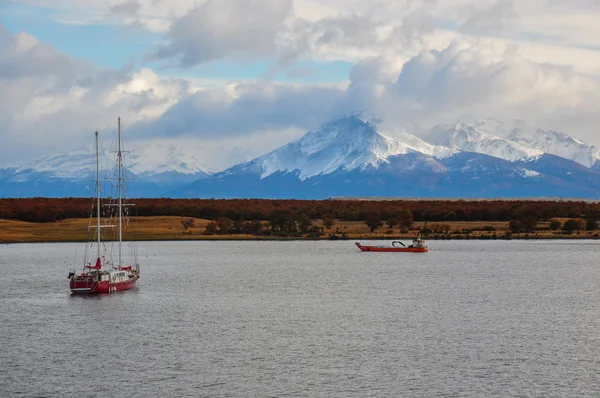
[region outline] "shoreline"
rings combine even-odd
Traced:
[[[187,228],[182,227],[182,220],[187,218],[171,216],[155,216],[131,218],[130,229],[124,233],[123,241],[146,241],[150,242],[171,241],[332,241],[340,240],[353,241],[393,240],[410,241],[416,237],[425,223],[416,221],[408,232],[382,227],[371,232],[364,222],[341,221],[336,219],[334,226],[328,229],[324,228],[321,220],[314,220],[313,225],[323,229],[323,235],[319,237],[293,236],[286,237],[262,235],[236,234],[218,234],[208,235],[204,233],[206,226],[212,220],[194,219],[195,227]],[[422,238],[429,241],[446,240],[599,240],[600,230],[575,232],[571,234],[566,234],[559,231],[550,231],[544,223],[540,223],[539,229],[531,233],[509,234],[507,222],[468,221],[470,222],[449,222],[451,229],[448,233],[432,233],[428,235],[421,234]],[[90,218],[79,218],[46,223],[34,223],[14,220],[0,219],[0,244],[37,243],[75,243],[95,240],[88,227]],[[105,241],[114,240],[109,232],[102,235]],[[429,223],[430,227],[436,223]]]
[[[233,238],[226,237],[215,239],[153,239],[123,240],[123,242],[232,242],[236,241],[241,242],[251,241],[260,242],[276,242],[321,241],[328,242],[343,241],[353,243],[359,241],[383,241],[402,240],[406,242],[412,240],[412,238],[398,238],[394,237],[366,238],[332,239],[324,238],[320,239],[310,238]],[[558,237],[550,237],[526,238],[520,237],[491,239],[485,238],[443,238],[445,239],[424,238],[426,242],[445,241],[561,241],[598,241],[600,239],[596,238],[576,236],[562,236]],[[1,240],[0,246],[5,246],[27,244],[46,244],[69,243],[83,243],[87,240],[42,240],[20,241],[7,241]],[[110,243],[114,241],[104,241]]]

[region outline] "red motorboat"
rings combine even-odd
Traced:
[[[95,229],[95,239],[90,245],[96,244],[95,257],[95,266],[88,262],[88,245],[86,251],[82,273],[70,272],[68,276],[70,283],[70,289],[73,294],[112,293],[133,288],[140,277],[139,272],[139,267],[134,249],[129,261],[134,265],[122,265],[125,258],[122,252],[123,218],[123,208],[132,205],[124,203],[123,192],[124,172],[121,145],[121,125],[119,117],[118,122],[117,178],[118,198],[113,199],[114,203],[105,203],[109,208],[116,209],[113,213],[119,224],[115,225],[102,224],[101,210],[102,206],[100,197],[101,187],[99,175],[99,149],[98,132],[95,133],[96,141],[96,225],[89,225],[89,229]],[[102,255],[101,250],[113,253],[102,240],[102,228],[116,228],[118,235],[114,240],[117,245],[115,260],[108,260]]]
[[[411,245],[405,246],[402,242],[398,241],[393,241],[391,246],[378,246],[362,245],[358,242],[355,242],[356,246],[363,252],[410,252],[419,253],[428,252],[428,248],[424,240],[417,238],[413,240]]]

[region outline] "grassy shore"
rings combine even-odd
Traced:
[[[159,217],[137,217],[131,218],[123,239],[148,241],[157,240],[262,240],[266,239],[281,240],[303,238],[283,238],[242,234],[208,235],[204,233],[206,225],[211,220],[195,219],[195,226],[186,230],[180,221],[187,218],[168,216]],[[94,229],[88,230],[89,219],[70,219],[49,223],[32,223],[20,221],[0,219],[0,243],[67,242],[93,240]],[[417,221],[407,232],[403,233],[397,228],[390,230],[385,226],[371,232],[364,222],[349,222],[336,220],[332,228],[324,230],[324,235],[319,239],[330,239],[330,234],[340,238],[343,234],[349,239],[413,239],[424,224]],[[444,222],[452,227],[448,234],[437,234],[437,239],[505,239],[508,228],[508,222],[494,222],[479,221],[475,222]],[[584,231],[567,234],[548,230],[548,223],[538,223],[538,230],[528,234],[512,234],[511,239],[597,239],[599,231]],[[113,239],[114,229],[103,229],[103,235],[107,239]],[[322,222],[318,219],[313,225],[322,226]],[[435,234],[431,234],[427,239],[436,239]],[[429,223],[430,226],[436,223]]]

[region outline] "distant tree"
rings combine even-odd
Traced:
[[[218,226],[216,222],[212,221],[208,223],[205,228],[205,234],[208,235],[212,235],[218,232]]]
[[[569,220],[565,221],[562,227],[562,229],[565,233],[570,234],[572,234],[577,228],[578,227],[577,222],[575,219],[567,219]]]
[[[317,226],[314,226],[314,225],[307,229],[307,237],[317,238],[323,235],[323,229]]]
[[[524,231],[523,227],[522,222],[516,219],[513,219],[509,221],[509,229],[511,233],[519,233]]]
[[[399,225],[401,228],[405,228],[407,229],[411,227],[413,225],[414,221],[414,217],[412,211],[408,210],[403,210],[399,212],[398,217]]]
[[[550,230],[554,230],[553,231],[557,230],[561,228],[562,224],[559,219],[554,218],[550,220],[549,226]]]
[[[577,232],[582,231],[580,230],[585,230],[586,226],[586,222],[585,220],[581,218],[580,218],[575,219],[575,220],[577,224],[577,229],[576,227]]]
[[[300,233],[304,234],[308,233],[309,228],[311,227],[313,223],[311,219],[307,216],[305,215],[301,215],[298,220],[298,229]]]
[[[371,232],[374,232],[374,230],[382,226],[383,226],[383,222],[378,214],[373,213],[368,215],[365,224],[370,228]]]
[[[599,219],[600,221],[600,206],[598,205],[594,205],[594,207],[593,207],[587,211],[587,213],[585,217],[586,221],[592,220],[598,222]],[[595,229],[598,227],[594,228]]]
[[[269,222],[273,232],[296,232],[297,230],[296,220],[294,215],[291,211],[287,210],[277,210],[272,213],[271,218]]]
[[[192,218],[187,219],[181,220],[181,223],[185,231],[186,230],[195,226],[195,220]]]
[[[244,222],[241,220],[240,219],[233,221],[233,223],[232,232],[238,234],[243,232],[244,230]]]
[[[334,222],[332,218],[330,217],[325,217],[323,220],[323,224],[325,228],[329,230],[334,224]]]
[[[244,224],[243,228],[243,232],[247,234],[257,235],[261,233],[263,229],[263,224],[259,221],[253,220],[255,221],[246,221]]]
[[[429,227],[428,222],[425,222],[423,226],[418,232],[424,236],[428,236],[434,231]]]
[[[450,211],[446,213],[445,212],[444,219],[448,221],[452,221],[456,219],[456,213],[454,211]]]
[[[387,221],[387,225],[388,225],[390,229],[393,229],[397,224],[398,226],[399,222],[397,218],[389,218]]]
[[[233,221],[227,217],[219,217],[216,221],[217,224],[219,228],[219,232],[222,233],[228,233],[232,231],[233,227]]]
[[[534,231],[537,225],[537,219],[534,217],[529,216],[531,217],[525,217],[522,221],[521,219],[521,224],[523,229],[526,233],[530,233]]]

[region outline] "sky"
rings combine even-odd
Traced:
[[[61,0],[0,0],[0,166],[13,165],[35,158],[93,145],[93,131],[111,129],[119,116],[132,146],[166,144],[178,146],[200,158],[209,170],[216,171],[265,153],[298,138],[319,124],[355,112],[373,112],[383,120],[387,132],[401,131],[422,134],[437,124],[468,122],[487,117],[504,120],[522,119],[532,126],[564,131],[588,143],[600,145],[600,0],[478,0]]]

